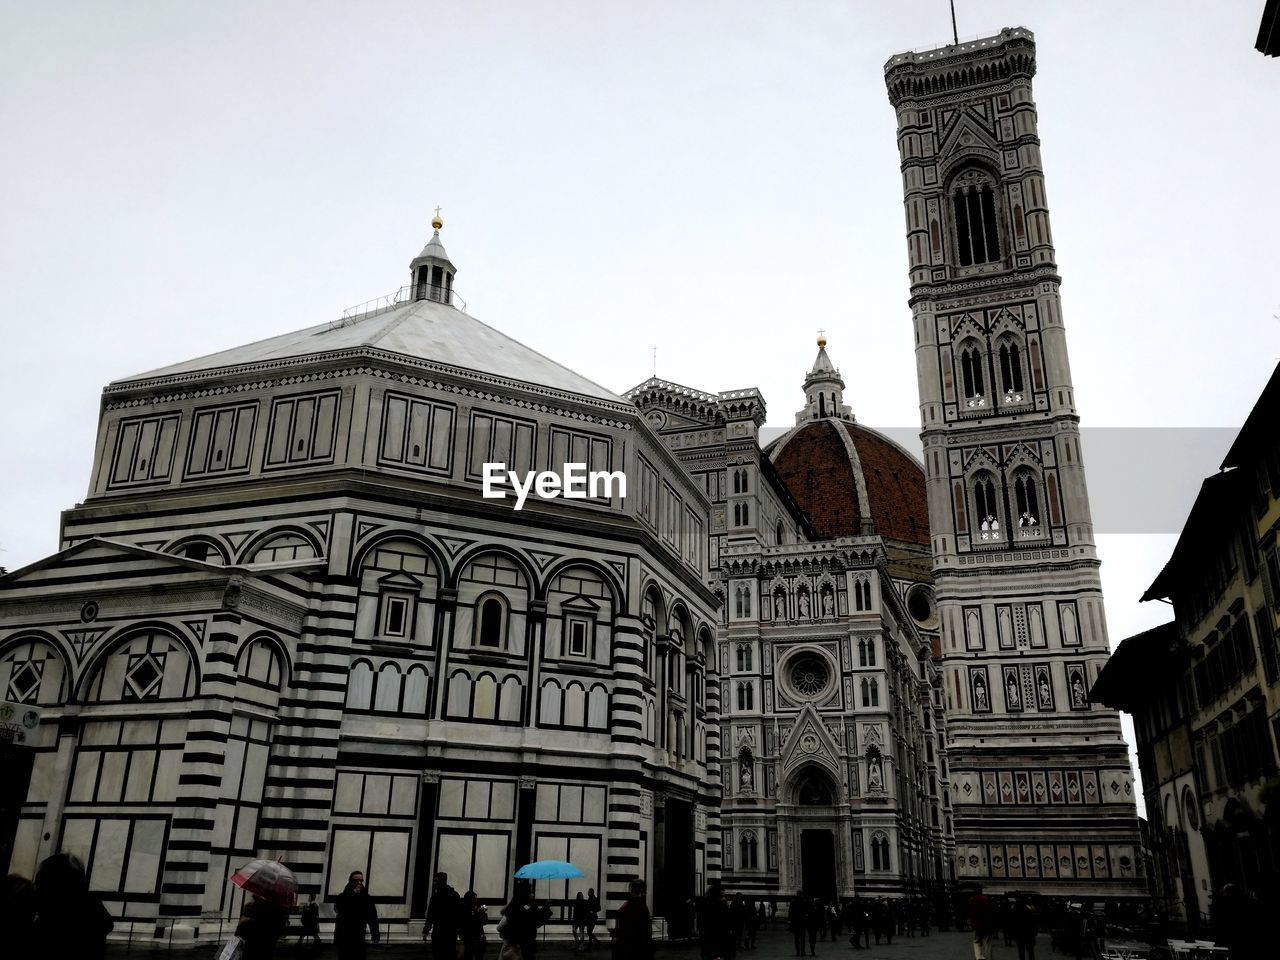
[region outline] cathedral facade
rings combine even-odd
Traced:
[[[1108,642],[1049,216],[1031,84],[1037,62],[1031,31],[1016,27],[977,41],[893,57],[884,68],[890,101],[897,113],[932,552],[942,635],[951,772],[956,804],[957,876],[996,890],[1032,889],[1066,895],[1136,895],[1139,845],[1132,772],[1116,711],[1090,702],[1088,692],[1108,657]]]
[[[843,397],[844,383],[820,338],[817,358],[803,382],[804,404],[791,431],[761,447],[759,431],[765,420],[764,400],[755,389],[712,394],[654,378],[628,392],[712,500],[711,558],[723,604],[718,641],[722,759],[722,862],[726,884],[750,897],[789,896],[800,889],[826,900],[857,895],[943,898],[949,883],[952,846],[937,619],[932,592],[922,469],[916,460],[883,435],[859,425]]]

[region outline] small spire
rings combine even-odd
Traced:
[[[806,402],[805,408],[797,413],[797,424],[812,420],[834,418],[854,421],[851,408],[844,403],[843,392],[845,385],[837,367],[833,364],[826,351],[827,340],[824,329],[819,329],[817,340],[818,353],[811,368],[805,378],[803,386]]]

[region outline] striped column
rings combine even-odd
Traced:
[[[267,774],[257,841],[261,855],[284,861],[298,876],[300,900],[313,893],[322,899],[336,765],[350,658],[350,638],[353,634],[359,583],[355,578],[330,576],[314,597],[300,637],[291,695],[283,699]]]
[[[607,821],[605,878],[600,894],[606,916],[612,917],[625,899],[630,881],[639,878],[648,880],[642,845],[643,818],[642,814],[643,792],[637,782],[642,774],[645,749],[642,738],[644,704],[641,686],[645,676],[644,646],[646,629],[638,616],[620,615],[614,619],[612,651],[614,678],[610,707],[610,734],[617,767],[634,763],[636,778],[631,783],[620,779],[610,788]]]
[[[645,633],[643,622],[637,616],[621,615],[615,618],[613,626],[612,659],[614,682],[610,705],[610,735],[615,748],[641,758],[644,701],[642,687],[645,676],[645,662],[644,655]]]
[[[207,884],[226,884],[227,877],[210,875],[210,851],[235,695],[237,650],[241,637],[241,618],[236,608],[238,592],[229,588],[224,603],[230,607],[211,616],[203,653],[200,695],[189,711],[184,752],[178,776],[178,795],[163,867],[159,911],[160,917],[191,917],[203,912]]]

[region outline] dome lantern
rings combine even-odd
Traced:
[[[855,419],[850,407],[844,404],[843,397],[844,382],[838,370],[831,361],[826,351],[827,340],[824,331],[820,331],[817,341],[818,353],[813,365],[804,380],[805,407],[795,415],[797,425],[813,420],[836,418],[851,421]]]
[[[447,255],[440,238],[440,230],[443,225],[438,206],[432,221],[433,235],[421,252],[410,264],[414,300],[430,300],[447,304],[452,304],[452,282],[457,270]]]

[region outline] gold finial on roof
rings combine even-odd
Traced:
[[[441,211],[441,207],[437,206],[435,209],[435,215],[431,222],[433,229],[438,230],[442,228],[443,222],[440,216]]]
[[[825,336],[825,329],[819,329],[818,334],[817,345],[821,348],[825,347],[827,343]]]

